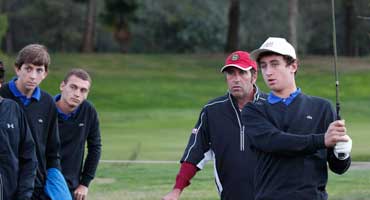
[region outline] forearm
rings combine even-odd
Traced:
[[[179,172],[176,177],[176,182],[174,186],[174,189],[180,189],[181,191],[190,184],[190,180],[194,177],[197,171],[197,167],[193,164],[188,162],[183,162],[181,165]]]

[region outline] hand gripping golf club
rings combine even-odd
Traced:
[[[335,14],[335,7],[334,0],[331,1],[332,7],[332,23],[333,33],[332,31],[333,37],[333,43],[334,61],[334,69],[335,77],[336,95],[336,120],[340,120],[341,119],[340,115],[340,111],[339,94],[339,82],[337,69],[336,64],[337,66],[337,48],[336,43],[337,45],[336,38],[336,33]],[[338,155],[339,159],[343,159],[345,156],[345,154],[343,153],[338,153]]]

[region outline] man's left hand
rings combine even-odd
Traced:
[[[74,192],[74,196],[76,200],[87,200],[88,187],[87,189],[87,187],[83,185],[79,185]]]

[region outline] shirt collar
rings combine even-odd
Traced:
[[[15,81],[19,78],[15,77],[9,83],[9,88],[11,92],[12,92],[14,96],[20,99],[24,105],[28,105],[31,101],[31,99],[33,99],[37,101],[40,101],[41,95],[41,89],[37,86],[33,92],[32,96],[29,98],[21,93],[17,87]]]
[[[78,106],[75,110],[68,114],[66,114],[57,107],[59,106],[56,106],[57,110],[59,116],[63,118],[63,120],[67,120],[72,117],[75,116],[78,111],[80,106]],[[59,101],[61,98],[61,94],[59,94],[55,96],[54,99],[55,102]]]
[[[301,89],[299,88],[297,88],[297,90],[289,95],[289,97],[285,98],[283,98],[279,97],[274,94],[272,93],[274,92],[270,92],[268,96],[268,102],[271,104],[275,104],[279,102],[283,102],[285,105],[289,105],[295,98],[297,96],[301,93]]]

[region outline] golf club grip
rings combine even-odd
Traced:
[[[346,154],[345,156],[345,153],[338,153],[338,159],[342,159],[341,160],[345,158]],[[337,106],[337,120],[341,120],[341,118],[339,114],[339,109]]]

